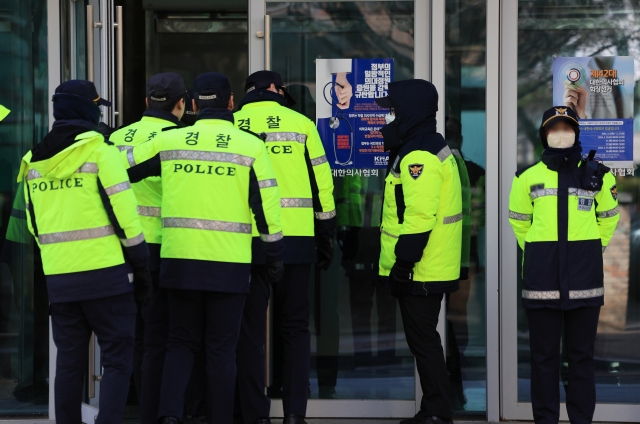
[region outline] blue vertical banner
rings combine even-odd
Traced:
[[[388,154],[384,152],[383,138],[379,130],[385,123],[385,115],[390,111],[380,108],[375,102],[376,98],[386,96],[389,82],[393,81],[393,58],[382,58],[378,59],[316,59],[316,109],[317,125],[331,169],[366,169],[385,168],[388,163]]]
[[[563,105],[571,108],[578,114],[580,126],[580,139],[585,156],[591,150],[596,150],[596,159],[615,169],[633,168],[634,153],[633,148],[634,84],[634,58],[625,56],[613,56],[609,57],[559,57],[554,60],[553,69],[553,101],[555,106]]]

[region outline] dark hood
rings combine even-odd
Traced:
[[[398,136],[402,141],[406,141],[416,135],[436,132],[436,113],[438,110],[438,94],[434,85],[427,81],[418,79],[414,79],[390,83],[388,93],[394,106],[395,114],[398,127]]]

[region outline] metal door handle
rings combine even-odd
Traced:
[[[93,5],[87,5],[86,14],[86,25],[87,57],[87,80],[94,82],[94,34],[93,32],[95,28],[102,28],[102,22],[97,22],[93,20]]]
[[[124,45],[123,42],[123,21],[122,6],[116,6],[116,21],[114,25],[116,30],[116,52],[117,56],[116,60],[117,64],[116,74],[117,86],[116,96],[117,98],[117,110],[115,113],[119,127],[123,125],[124,113],[123,115],[124,103],[123,93],[124,77],[123,54]]]
[[[271,70],[271,15],[265,15],[264,29],[265,51],[265,70]]]

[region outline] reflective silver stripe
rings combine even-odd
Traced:
[[[130,167],[132,167],[136,166],[136,164],[133,153],[133,149],[127,151],[127,159]]]
[[[572,196],[587,197],[594,197],[600,192],[596,191],[593,191],[575,188],[569,188],[568,191],[568,195]]]
[[[327,220],[332,218],[336,216],[336,210],[333,210],[329,212],[315,212],[315,215],[316,219],[321,220]]]
[[[313,200],[310,198],[281,198],[281,208],[309,208],[313,207]]]
[[[616,207],[610,210],[602,212],[596,212],[597,218],[609,218],[615,216],[619,214],[619,208],[617,205]]]
[[[139,235],[132,238],[126,239],[120,239],[121,244],[126,247],[131,247],[139,244],[145,241],[143,233],[140,233]]]
[[[452,224],[457,222],[462,221],[463,217],[462,211],[461,213],[457,214],[453,216],[449,216],[444,218],[443,220],[443,224],[447,225],[448,224]]]
[[[237,154],[229,153],[205,151],[187,150],[171,150],[160,152],[160,158],[162,161],[171,160],[193,160],[213,162],[218,162],[231,163],[243,166],[251,167],[256,159],[250,157]]]
[[[575,290],[569,291],[569,299],[586,299],[600,297],[604,296],[605,290],[603,286],[599,288],[584,290]]]
[[[533,191],[529,194],[532,199],[535,199],[539,197],[550,196],[557,196],[558,194],[558,189],[540,189]]]
[[[522,297],[526,299],[541,300],[556,300],[560,299],[560,291],[536,291],[522,290]],[[599,288],[584,290],[575,290],[569,291],[569,299],[586,299],[604,296],[604,287]]]
[[[324,155],[314,159],[311,159],[311,162],[312,166],[317,166],[322,164],[328,162],[326,155]]]
[[[560,299],[560,291],[538,291],[522,290],[522,298],[526,299],[541,300],[556,300]]]
[[[275,242],[283,239],[283,235],[282,231],[277,233],[271,234],[260,234],[260,239],[264,242]]]
[[[131,189],[131,185],[129,181],[126,181],[121,183],[105,188],[105,191],[108,196],[111,196],[126,190]]]
[[[400,173],[398,172],[396,172],[392,170],[391,171],[392,176],[396,178],[400,178]]]
[[[512,219],[522,221],[531,221],[533,215],[531,214],[524,214],[516,212],[509,210],[509,218]]]
[[[252,228],[251,224],[201,219],[181,218],[163,218],[163,228],[185,228],[205,230],[239,233],[247,234],[251,234]]]
[[[75,172],[78,173],[86,173],[97,174],[98,172],[98,165],[95,163],[90,162],[86,162]]]
[[[447,146],[446,146],[438,152],[436,156],[438,157],[441,162],[444,162],[452,153],[449,147]]]
[[[259,180],[258,182],[259,188],[263,189],[264,188],[274,187],[278,185],[276,179],[269,179],[267,180]]]
[[[131,150],[135,147],[134,146],[128,145],[119,145],[121,146],[117,146],[117,147],[120,151]]]
[[[265,142],[292,141],[294,141],[303,144],[306,142],[307,136],[308,135],[304,134],[293,132],[272,132],[267,134]]]
[[[33,179],[42,178],[41,174],[36,170],[35,169],[31,169],[28,171],[27,178],[28,181]]]
[[[114,228],[110,225],[106,226],[88,229],[61,232],[44,234],[39,234],[38,239],[40,244],[52,244],[66,242],[86,240],[106,237],[115,234]]]
[[[161,216],[161,208],[159,207],[143,206],[137,206],[137,209],[138,215],[142,216],[159,217]]]
[[[383,234],[393,238],[398,239],[399,237],[390,233],[385,231],[386,230],[381,229],[380,232]]]
[[[462,156],[458,149],[451,149],[452,154],[456,157],[461,158],[462,158]]]

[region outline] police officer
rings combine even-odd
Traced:
[[[586,160],[582,158],[577,114],[570,108],[564,106],[548,109],[543,116],[540,135],[544,150],[541,160],[516,174],[510,194],[509,219],[520,247],[524,251],[522,303],[528,314],[531,355],[531,397],[535,423],[558,423],[560,403],[559,382],[561,336],[563,340],[569,366],[568,384],[566,391],[567,412],[572,423],[592,423],[596,400],[594,361],[594,347],[600,309],[604,302],[603,269],[603,252],[612,237],[619,218],[616,182],[609,169],[593,160],[594,151],[590,152]]]
[[[452,413],[449,397],[449,381],[440,337],[436,329],[443,295],[457,290],[461,269],[462,222],[462,202],[461,185],[456,160],[442,136],[436,132],[436,117],[438,94],[432,83],[422,80],[407,80],[389,84],[387,97],[375,100],[381,107],[392,109],[387,119],[388,124],[381,129],[386,150],[390,151],[389,165],[384,198],[381,237],[380,275],[388,279],[394,296],[398,298],[408,346],[415,357],[423,393],[420,412],[411,421],[423,423],[451,423]]]
[[[48,288],[53,336],[57,349],[57,367],[55,385],[55,402],[56,420],[61,423],[81,423],[81,403],[84,386],[83,378],[87,367],[87,351],[92,330],[96,335],[102,351],[103,376],[100,395],[101,409],[95,423],[121,423],[127,396],[132,366],[136,307],[133,292],[135,288],[139,302],[148,300],[151,284],[147,264],[149,255],[136,209],[136,199],[116,148],[105,143],[102,135],[96,132],[101,114],[99,105],[110,106],[109,102],[99,96],[92,81],[71,80],[58,86],[53,97],[55,121],[51,130],[35,148],[24,156],[18,180],[24,182],[24,194],[27,205],[27,223],[40,248]]]
[[[282,256],[283,246],[280,219],[280,200],[279,191],[264,143],[255,136],[236,129],[233,124],[233,99],[228,79],[223,74],[208,72],[196,78],[194,88],[194,107],[199,119],[194,126],[165,132],[152,143],[143,143],[129,152],[126,159],[131,166],[147,161],[155,164],[155,171],[147,174],[162,175],[162,238],[160,286],[169,290],[170,332],[162,382],[159,415],[162,423],[178,423],[183,415],[185,390],[188,384],[195,356],[201,348],[203,336],[206,351],[208,384],[208,418],[211,423],[228,423],[232,421],[236,371],[236,349],[244,303],[250,280],[252,212],[267,261],[268,279],[278,280],[283,273]]]
[[[154,292],[151,299],[141,310],[141,319],[137,323],[136,351],[142,351],[139,368],[134,359],[134,378],[138,391],[142,424],[155,424],[158,416],[159,399],[169,326],[167,290],[159,287],[160,257],[162,223],[160,215],[162,198],[162,190],[160,177],[149,177],[142,181],[132,184],[138,203],[138,210],[144,234],[150,250],[150,270],[154,287]],[[138,145],[147,142],[152,143],[157,136],[166,130],[183,126],[180,121],[185,111],[186,87],[181,76],[172,72],[153,75],[147,82],[146,110],[141,120],[118,130],[111,134],[110,139],[121,151],[127,151]],[[144,345],[140,350],[139,344]]]
[[[283,405],[286,424],[303,423],[307,405],[310,365],[309,304],[308,298],[311,264],[317,261],[317,267],[328,269],[333,256],[333,238],[335,230],[335,212],[331,171],[318,133],[312,120],[288,108],[292,100],[284,88],[280,75],[270,71],[259,71],[249,76],[245,85],[246,94],[235,113],[236,125],[242,129],[265,134],[265,144],[274,167],[277,183],[280,188],[285,251],[284,256],[285,270],[283,279],[273,284],[274,298],[274,331],[281,333],[283,344]],[[251,291],[245,306],[241,334],[238,346],[238,393],[236,410],[242,411],[242,419],[245,424],[269,421],[270,399],[264,394],[265,380],[264,362],[265,318],[270,292],[264,255],[259,248],[259,239],[254,231],[253,263]]]

